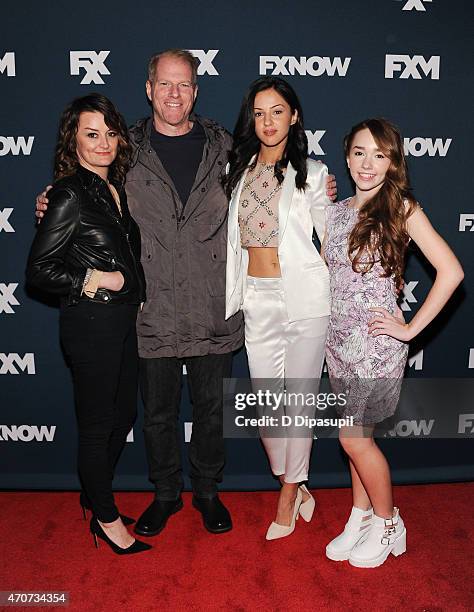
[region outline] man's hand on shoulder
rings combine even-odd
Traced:
[[[36,222],[40,223],[44,215],[48,208],[49,201],[47,197],[47,192],[53,187],[49,184],[42,193],[37,195],[36,200],[35,215],[39,221]]]
[[[336,179],[335,175],[331,174],[328,174],[326,181],[326,193],[329,198],[334,202],[337,198],[337,186]]]

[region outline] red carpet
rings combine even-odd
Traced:
[[[81,516],[77,493],[0,493],[1,507],[0,590],[45,591],[70,591],[69,610],[184,611],[310,610],[393,611],[474,611],[474,542],[473,517],[474,483],[395,487],[395,497],[407,527],[407,553],[397,558],[391,556],[382,567],[369,570],[353,568],[346,562],[330,562],[324,555],[325,544],[342,528],[350,507],[349,490],[320,490],[316,492],[317,509],[310,525],[299,520],[293,536],[267,543],[263,536],[272,519],[277,497],[275,492],[223,493],[222,498],[232,512],[235,528],[227,534],[211,535],[205,531],[188,493],[184,495],[185,508],[170,519],[167,527],[159,536],[145,540],[154,544],[153,550],[136,556],[117,557],[102,542],[98,551]],[[137,517],[151,499],[151,494],[141,493],[117,493],[118,505],[124,513]]]

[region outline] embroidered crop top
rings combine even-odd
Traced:
[[[256,167],[247,174],[242,190],[239,205],[238,218],[242,247],[278,247],[279,222],[278,217],[278,205],[282,186],[274,175],[274,166],[257,161]]]

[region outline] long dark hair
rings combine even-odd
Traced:
[[[62,115],[60,122],[55,153],[54,171],[55,180],[74,173],[79,165],[76,149],[76,137],[80,114],[84,112],[97,112],[102,114],[106,125],[118,133],[118,148],[117,155],[109,169],[109,180],[123,185],[125,181],[125,176],[128,169],[132,150],[129,139],[127,126],[124,119],[109,99],[101,94],[93,93],[75,99],[67,106]]]
[[[302,107],[294,90],[287,82],[278,77],[266,76],[258,79],[251,83],[242,103],[238,118],[233,133],[234,142],[233,147],[229,155],[230,171],[224,178],[224,186],[226,193],[229,198],[253,156],[259,153],[260,142],[255,133],[254,102],[257,93],[270,89],[274,90],[283,97],[290,107],[292,114],[297,110],[297,121],[290,126],[287,143],[282,157],[275,165],[275,176],[280,184],[284,178],[283,171],[290,161],[296,172],[295,182],[298,189],[304,190],[306,186],[308,144],[304,128]],[[255,159],[252,168],[257,164]]]
[[[387,120],[382,118],[370,118],[354,126],[344,140],[345,157],[348,158],[355,135],[364,128],[369,130],[379,148],[390,160],[384,183],[376,194],[363,204],[359,212],[359,218],[349,237],[348,248],[354,272],[364,272],[370,270],[376,261],[380,261],[386,277],[393,276],[398,290],[402,289],[405,260],[409,239],[406,226],[408,217],[413,213],[417,203],[410,191],[408,175],[401,136],[397,128]]]

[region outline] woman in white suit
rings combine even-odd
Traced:
[[[307,158],[307,143],[300,102],[289,84],[277,77],[262,77],[252,83],[244,99],[234,132],[234,140],[225,187],[230,200],[228,228],[226,289],[226,319],[242,309],[244,314],[246,347],[251,378],[259,384],[255,379],[264,379],[267,387],[276,381],[280,381],[280,390],[303,391],[318,383],[322,371],[327,327],[330,311],[328,271],[312,240],[314,227],[321,243],[324,237],[325,209],[330,200],[326,193],[331,184],[326,166]],[[300,515],[306,520],[311,520],[315,503],[304,483],[307,479],[312,441],[312,431],[307,430],[306,437],[281,436],[281,431],[269,435],[261,434],[273,473],[281,480],[281,489],[276,517],[268,529],[267,540],[288,536],[294,530],[296,518]],[[292,408],[299,413],[309,414],[304,406]]]

